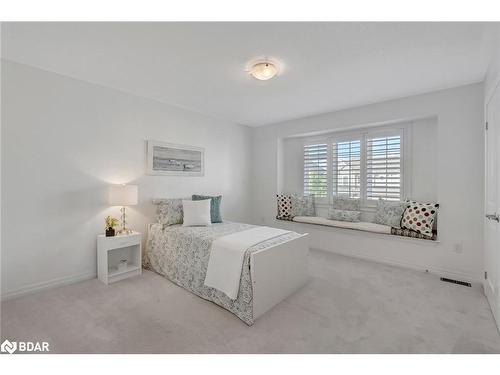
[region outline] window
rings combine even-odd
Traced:
[[[339,142],[332,143],[332,165],[333,169],[332,177],[333,195],[344,196],[352,198],[360,198],[360,194],[361,150],[361,145],[360,140],[353,140],[355,141]]]
[[[399,127],[380,129],[371,129],[357,133],[333,135],[314,141],[304,143],[304,194],[313,194],[321,201],[325,202],[333,196],[342,196],[352,198],[359,198],[365,206],[373,205],[377,199],[382,198],[388,200],[398,201],[402,199],[404,187],[403,170],[404,165],[402,151],[404,126],[399,125]]]
[[[397,201],[401,199],[401,135],[396,135],[389,137],[368,137],[366,141],[367,156],[366,165],[366,178],[367,182],[366,195],[366,199],[377,199],[380,197],[384,199]]]
[[[328,167],[328,155],[327,144],[318,143],[318,144],[304,145],[304,195],[314,195],[317,197],[327,197],[328,187],[327,181],[328,177],[327,169]]]

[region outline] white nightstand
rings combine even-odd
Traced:
[[[112,283],[130,277],[140,275],[142,271],[141,238],[141,234],[136,232],[131,233],[133,234],[108,237],[104,235],[98,235],[97,240],[97,257],[98,279],[106,284]],[[117,269],[121,260],[127,260],[127,267],[124,269]]]

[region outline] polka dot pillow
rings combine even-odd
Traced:
[[[405,202],[406,206],[401,222],[401,227],[403,228],[412,230],[429,237],[432,237],[432,230],[439,206],[439,204],[429,203],[421,203],[408,200]]]
[[[292,220],[292,199],[291,195],[287,194],[277,194],[277,217],[275,218],[282,220]]]

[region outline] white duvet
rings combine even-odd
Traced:
[[[270,227],[260,226],[246,230],[217,238],[212,243],[206,276],[204,282],[205,286],[214,288],[222,292],[233,300],[237,299],[244,257],[246,250],[260,243],[288,233],[289,231]]]

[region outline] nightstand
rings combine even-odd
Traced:
[[[98,279],[104,283],[109,284],[130,277],[140,275],[142,271],[141,238],[141,234],[136,231],[128,235],[120,235],[112,237],[107,237],[104,235],[98,235],[97,240],[97,261]],[[127,260],[127,266],[120,268],[119,265],[122,260]]]

